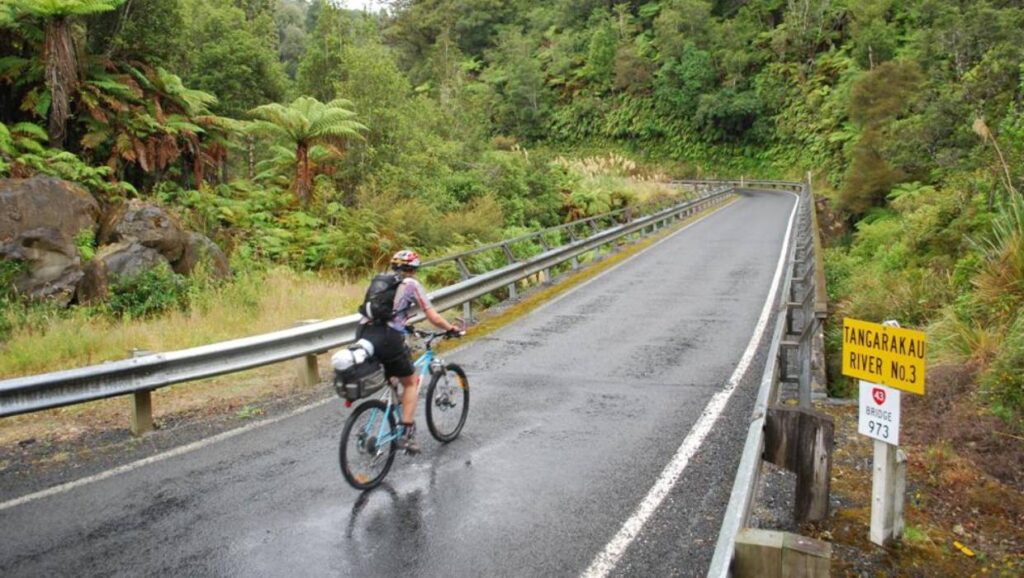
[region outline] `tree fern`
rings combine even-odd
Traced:
[[[312,187],[312,178],[317,162],[315,158],[311,159],[311,149],[318,144],[331,144],[342,145],[345,138],[361,138],[361,132],[369,129],[355,120],[356,114],[351,110],[352,102],[345,99],[335,99],[325,104],[312,97],[302,96],[287,105],[273,103],[257,107],[249,112],[256,120],[250,126],[251,133],[268,137],[280,144],[286,144],[294,150],[293,166],[295,175],[292,181],[292,187],[300,204],[308,202]],[[333,146],[339,157],[342,150]]]
[[[22,12],[32,16],[47,19],[91,15],[111,11],[123,4],[125,0],[8,0],[9,5],[17,12]]]

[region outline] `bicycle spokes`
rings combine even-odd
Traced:
[[[433,375],[427,394],[427,423],[432,435],[440,441],[447,442],[456,438],[464,425],[468,410],[469,394],[468,386],[461,368],[453,364],[449,364],[443,371]]]

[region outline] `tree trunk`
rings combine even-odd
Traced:
[[[248,179],[251,181],[255,178],[255,140],[253,136],[249,135],[246,138],[248,157]]]
[[[66,17],[55,17],[47,23],[45,34],[44,55],[46,84],[51,96],[51,100],[48,130],[50,146],[56,148],[63,148],[66,137],[66,127],[70,114],[70,95],[76,91],[78,86],[77,68],[70,23]]]
[[[297,171],[295,181],[295,190],[297,199],[301,205],[305,206],[308,202],[312,187],[308,153],[308,145],[301,143],[297,146],[296,157]]]

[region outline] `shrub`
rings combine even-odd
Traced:
[[[24,270],[25,264],[19,261],[12,261],[0,260],[0,343],[6,341],[15,325],[15,314],[20,305],[18,297],[14,289],[14,281]]]
[[[147,318],[175,308],[184,308],[188,302],[188,285],[184,277],[176,274],[167,266],[159,266],[135,275],[119,279],[110,285],[110,295],[106,304],[107,311],[113,316],[119,318]]]
[[[87,263],[92,260],[96,252],[96,246],[95,233],[90,228],[86,228],[79,231],[74,238],[74,243],[79,253],[82,263]]]

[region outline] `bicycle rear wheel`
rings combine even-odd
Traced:
[[[458,365],[452,363],[445,365],[445,371],[433,374],[427,390],[426,416],[428,427],[433,437],[439,441],[446,442],[454,440],[459,434],[465,423],[469,408],[469,385],[464,370]]]
[[[397,425],[393,414],[386,411],[387,405],[379,400],[371,400],[361,404],[355,409],[346,422],[340,439],[339,458],[342,473],[348,483],[357,489],[368,490],[378,485],[385,477],[393,463],[396,451],[395,441]]]

